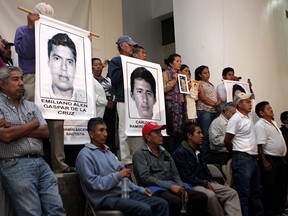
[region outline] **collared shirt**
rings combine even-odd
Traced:
[[[4,118],[6,121],[12,125],[21,125],[25,124],[29,122],[34,118],[38,119],[41,125],[47,124],[37,106],[32,102],[28,101],[22,97],[19,105],[18,110],[14,105],[11,98],[4,94],[0,92],[0,118]],[[13,141],[9,143],[4,143],[0,141],[0,158],[2,159],[6,158],[17,157],[29,154],[36,154],[43,155],[43,147],[41,139],[34,138],[28,137],[24,137]]]
[[[254,124],[251,118],[252,117],[246,116],[244,115],[237,110],[235,114],[229,119],[227,126],[226,132],[234,135],[234,137],[232,140],[233,147],[232,150],[235,151],[245,152],[252,155],[258,155],[257,143],[256,142],[254,128]]]
[[[143,146],[136,151],[133,155],[133,167],[135,176],[142,186],[157,186],[165,188],[170,190],[171,186],[173,183],[166,180],[170,180],[175,182],[179,185],[183,186],[183,182],[181,180],[177,169],[173,159],[169,153],[161,146],[159,146],[160,152],[159,156],[154,155],[146,143],[143,143]]]
[[[273,122],[271,123],[266,120],[262,118],[260,118],[255,125],[255,131],[257,143],[259,146],[259,144],[263,145],[263,148],[264,154],[275,156],[279,156],[282,157],[286,155],[287,150],[286,145],[284,139],[280,130],[277,126],[275,121],[271,121]]]
[[[223,114],[220,114],[211,124],[209,128],[209,135],[210,145],[211,149],[221,152],[227,152],[227,150],[224,144],[224,140],[228,121]]]

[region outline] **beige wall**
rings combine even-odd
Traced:
[[[176,41],[176,51],[182,55],[182,61],[190,66],[191,71],[194,71],[196,67],[202,64],[209,66],[211,74],[211,82],[215,85],[221,84],[221,74],[224,67],[230,66],[234,67],[238,76],[242,76],[245,82],[249,77],[253,83],[253,89],[256,95],[256,103],[265,100],[269,101],[274,109],[275,118],[279,124],[280,113],[284,110],[288,110],[287,89],[288,77],[287,38],[287,20],[285,16],[285,9],[287,9],[286,0],[240,0],[180,0],[173,0]]]
[[[92,44],[92,57],[97,57],[101,59],[101,60],[110,59],[114,56],[118,55],[117,47],[115,43],[117,39],[123,32],[122,9],[122,0],[91,0],[92,15],[91,20],[92,25],[91,27],[91,31],[96,33],[100,35],[100,38],[93,37]],[[105,76],[107,72],[107,68],[104,67],[103,74]]]
[[[96,33],[100,35],[100,38],[93,37],[92,43],[92,47],[93,57],[98,57],[101,59],[106,59],[106,58],[110,59],[114,56],[118,54],[117,48],[115,43],[118,37],[122,34],[123,30],[122,13],[122,0],[92,0],[92,22],[91,20],[92,26],[91,31]]]

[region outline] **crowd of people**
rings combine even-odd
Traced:
[[[175,216],[179,215],[244,216],[277,216],[284,215],[287,202],[287,180],[288,110],[281,114],[282,127],[279,129],[274,119],[273,109],[267,100],[256,104],[255,111],[258,117],[256,122],[252,109],[255,96],[252,89],[252,83],[248,79],[248,91],[236,84],[232,90],[232,100],[227,102],[227,93],[224,83],[216,87],[210,82],[210,71],[208,66],[202,65],[196,68],[193,79],[188,65],[182,64],[181,55],[174,53],[164,60],[167,68],[162,71],[166,119],[166,126],[148,122],[142,127],[142,136],[130,137],[125,134],[125,100],[122,63],[119,55],[103,62],[98,58],[91,58],[96,111],[96,117],[89,120],[87,127],[90,143],[86,143],[77,156],[75,166],[68,166],[65,161],[63,120],[45,120],[34,102],[35,82],[35,47],[34,24],[41,14],[52,17],[55,11],[48,3],[39,3],[34,7],[35,13],[28,13],[26,26],[19,27],[16,31],[14,43],[10,43],[0,36],[0,180],[15,215],[66,215],[54,173],[78,172],[83,191],[95,209],[117,209],[129,215],[148,215]],[[59,33],[48,41],[48,54],[52,77],[52,86],[50,96],[69,98],[82,96],[73,87],[74,76],[70,76],[75,69],[77,51],[73,42],[68,35]],[[145,67],[138,67],[131,73],[130,82],[131,90],[129,95],[136,105],[135,117],[143,119],[153,119],[153,106],[156,102],[156,82],[151,72]],[[146,50],[126,34],[118,38],[116,43],[119,54],[147,61]],[[207,163],[225,165],[228,161],[232,159],[232,187],[217,183],[208,168]],[[49,138],[51,146],[51,168],[43,158],[44,154],[42,140]],[[238,81],[242,78],[235,76],[234,68],[226,67],[222,73],[223,80]],[[19,58],[19,67],[14,66],[11,57],[11,48],[14,44]],[[130,199],[121,197],[124,181],[127,177]],[[67,77],[59,77],[57,68],[60,63],[67,72]],[[106,77],[102,75],[103,67],[108,67],[108,73]],[[169,136],[162,137],[161,130],[166,130]],[[6,216],[8,209],[0,203],[2,208]]]

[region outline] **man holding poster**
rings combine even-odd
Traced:
[[[128,165],[132,163],[132,154],[138,146],[140,146],[143,140],[139,137],[128,137],[125,133],[125,108],[124,91],[123,70],[120,56],[115,56],[117,57],[112,58],[109,63],[108,74],[111,79],[112,85],[114,89],[115,95],[115,100],[117,103],[117,111],[119,119],[119,123],[118,127],[119,133],[119,140],[120,144],[119,145],[121,162]],[[124,35],[119,37],[116,43],[120,54],[126,56],[132,56],[133,52],[133,46],[138,44],[132,40],[128,35]]]

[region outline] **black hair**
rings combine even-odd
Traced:
[[[265,101],[261,101],[263,102],[260,102],[256,105],[255,110],[255,111],[259,118],[262,118],[261,114],[260,113],[260,112],[265,110],[265,106],[270,104],[268,103],[270,102]]]
[[[208,69],[209,69],[208,66],[202,65],[198,67],[195,69],[195,80],[199,81],[200,80],[201,80],[200,74],[201,74],[203,70],[207,68]]]
[[[286,120],[287,122],[288,118],[288,111],[285,111],[281,113],[280,118],[281,122],[284,124]]]
[[[145,50],[144,47],[143,47],[139,45],[135,45],[134,47],[133,45],[133,53],[138,53],[140,50],[141,49]]]
[[[71,49],[74,59],[74,60],[76,64],[77,54],[76,48],[74,43],[69,36],[65,33],[59,33],[55,35],[50,39],[48,41],[48,56],[50,59],[50,54],[52,50],[53,46],[53,45],[60,46],[58,45],[66,46]]]
[[[172,64],[176,57],[180,57],[180,58],[182,57],[178,54],[175,53],[170,55],[169,56],[168,58],[164,60],[164,62],[167,66],[171,66],[169,65]]]
[[[186,64],[182,64],[180,68],[180,71],[183,71],[186,67],[189,68]],[[189,69],[189,71],[190,76],[191,74]]]
[[[156,98],[156,82],[154,77],[151,72],[144,67],[139,67],[135,69],[134,70],[131,74],[130,79],[131,93],[133,93],[133,91],[135,83],[135,79],[143,79],[148,82],[151,86],[153,94],[154,94],[154,98]]]
[[[241,86],[237,84],[234,84],[232,88],[232,97],[234,101],[235,93],[237,91],[238,91],[242,92],[246,94],[246,93],[245,89]]]
[[[94,61],[97,60],[101,62],[102,62],[100,58],[92,58],[91,61],[92,65]]]
[[[94,118],[91,118],[88,122],[87,126],[87,130],[88,132],[90,131],[94,131],[97,125],[100,124],[105,124],[105,121],[102,119],[104,118],[98,117]]]
[[[234,73],[235,72],[233,68],[231,67],[227,67],[225,68],[224,68],[222,72],[222,76],[225,77],[228,73],[232,71]]]
[[[188,122],[185,127],[183,131],[183,137],[186,142],[188,139],[188,134],[189,132],[192,136],[193,135],[196,129],[196,127],[200,127],[200,125],[196,122]]]

